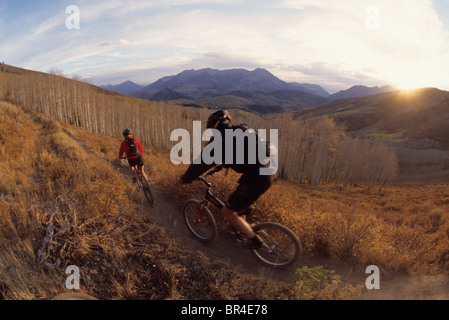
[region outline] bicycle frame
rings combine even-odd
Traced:
[[[143,174],[142,167],[143,166],[139,166],[137,165],[133,167],[132,166],[133,170],[132,171],[135,176],[138,180],[139,181],[140,181]]]
[[[201,202],[201,203],[198,209],[196,223],[195,221],[195,225],[198,225],[204,218],[203,208],[209,203],[211,203],[220,210],[226,205],[217,197],[210,191],[211,185],[204,177],[200,176],[198,179],[202,181],[207,187],[204,198]]]
[[[251,225],[255,233],[261,236],[263,245],[252,250],[255,256],[263,263],[271,267],[284,267],[289,266],[296,261],[301,252],[301,245],[298,238],[291,230],[284,226],[276,223],[266,222]],[[187,226],[196,238],[205,243],[209,243],[215,238],[217,231],[217,225],[212,213],[209,209],[209,203],[221,210],[226,204],[210,191],[212,184],[206,180],[202,175],[195,180],[200,180],[205,184],[207,188],[203,199],[199,201],[195,199],[187,200],[184,206],[183,215]],[[238,241],[246,241],[247,237],[240,237],[236,229],[235,233]],[[213,174],[217,170],[213,170],[204,176],[206,177]],[[247,209],[241,212],[248,213]]]
[[[207,187],[207,188],[204,199],[202,202],[209,202],[211,203],[219,209],[221,210],[225,205],[223,202],[210,191],[211,185],[205,178],[201,177],[197,178],[204,182]]]
[[[133,169],[133,173],[137,179],[136,183],[138,187],[138,188],[142,189],[146,197],[150,204],[151,206],[153,203],[153,197],[150,188],[149,182],[143,170],[143,166],[134,166]]]

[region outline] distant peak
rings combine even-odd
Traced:
[[[263,68],[257,68],[252,72],[261,73],[266,73],[271,74],[269,71]]]

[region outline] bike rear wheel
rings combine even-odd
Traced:
[[[207,243],[211,242],[215,238],[217,231],[215,220],[212,214],[208,208],[204,206],[202,206],[200,201],[194,200],[189,200],[184,204],[183,212],[184,220],[188,228],[196,238],[202,242]]]
[[[146,198],[150,205],[152,205],[154,201],[150,186],[149,182],[148,181],[145,176],[141,175],[140,177],[142,189]]]
[[[284,268],[295,264],[302,253],[301,243],[295,233],[286,227],[275,223],[266,222],[255,226],[253,229],[259,236],[263,240],[264,244],[261,248],[252,250],[253,254],[263,263],[271,267],[277,267]]]

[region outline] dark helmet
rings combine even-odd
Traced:
[[[207,128],[216,128],[218,125],[220,123],[227,120],[230,122],[231,121],[231,117],[227,111],[225,110],[220,110],[213,112],[209,117],[207,123]]]
[[[124,130],[123,133],[122,133],[124,137],[128,137],[131,133],[132,132],[131,129],[128,128]]]

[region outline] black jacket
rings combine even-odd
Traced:
[[[220,131],[222,138],[222,163],[224,168],[231,168],[235,171],[242,174],[238,184],[249,183],[256,183],[267,178],[267,176],[260,175],[260,168],[265,166],[257,160],[255,164],[249,164],[247,154],[245,151],[245,162],[242,164],[236,164],[235,158],[236,154],[236,142],[234,138],[233,144],[234,158],[233,164],[225,164],[225,160],[226,156],[225,151],[226,151],[225,144],[226,146],[225,131],[227,129],[233,129],[236,128],[227,123],[222,123],[216,128]],[[201,154],[201,163],[197,164],[192,163],[181,178],[184,182],[189,183],[196,179],[204,173],[218,164],[219,163],[207,164],[203,162],[203,156],[204,148]],[[247,142],[246,140],[245,145],[246,152],[248,149]],[[210,143],[214,140],[213,136],[209,143]]]

